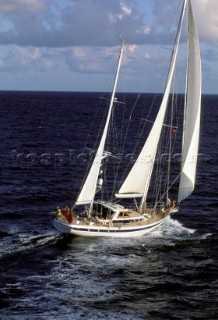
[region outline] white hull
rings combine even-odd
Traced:
[[[121,227],[99,226],[86,225],[69,224],[65,222],[60,221],[56,219],[54,221],[54,226],[58,231],[62,233],[76,235],[76,236],[91,237],[120,237],[125,238],[134,237],[138,237],[142,236],[151,232],[162,224],[167,218],[167,216],[162,219],[154,223],[148,224],[143,225],[135,227],[124,227],[126,226]]]

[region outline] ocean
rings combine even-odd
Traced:
[[[100,93],[26,92],[0,92],[0,168],[1,172],[0,241],[0,318],[9,320],[96,319],[138,320],[201,319],[213,320],[218,319],[218,172],[217,160],[218,152],[218,95],[202,95],[202,108],[201,134],[196,186],[192,196],[183,202],[180,211],[167,220],[165,224],[151,234],[139,238],[129,239],[99,238],[84,238],[61,235],[53,227],[54,210],[63,203],[72,204],[79,189],[85,167],[90,154],[82,149],[88,137],[92,140],[102,121],[97,118],[97,125],[90,130],[90,126],[93,122],[93,112]],[[126,112],[122,103],[119,108],[122,112],[123,124],[131,112],[128,103]],[[132,134],[127,140],[128,146],[124,156],[129,155],[133,146],[134,138]],[[136,101],[136,94],[125,94],[126,101]],[[145,94],[143,98],[149,103],[153,96]],[[90,144],[86,143],[87,151],[94,147]],[[131,130],[139,130],[136,123]]]

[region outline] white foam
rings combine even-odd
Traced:
[[[173,232],[174,235],[175,233],[179,235],[182,234],[186,234],[188,235],[193,234],[197,231],[194,229],[188,228],[183,226],[183,224],[177,220],[175,220],[169,217],[166,221],[166,224],[164,226],[169,232]]]

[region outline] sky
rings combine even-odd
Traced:
[[[167,68],[172,48],[172,40],[175,33],[176,23],[182,4],[182,0],[0,0],[0,90],[63,91],[107,91],[108,78],[112,76],[116,67],[120,44],[120,35],[124,40],[126,49],[119,82],[118,91],[124,90],[128,92],[149,92],[162,91]],[[203,93],[213,93],[218,94],[218,17],[217,0],[192,0],[193,9],[198,29],[201,49],[203,80]],[[177,72],[178,76],[177,89],[181,91],[184,78],[183,64],[185,66],[185,31],[182,37],[181,53],[178,59]]]

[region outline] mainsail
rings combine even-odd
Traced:
[[[162,129],[166,112],[172,81],[175,68],[179,44],[181,33],[182,22],[184,17],[187,0],[184,0],[183,6],[181,14],[174,46],[166,85],[165,91],[161,105],[155,121],[148,137],[146,141],[144,146],[141,151],[136,162],[122,185],[119,191],[116,195],[116,197],[121,198],[129,198],[142,197],[142,203],[146,201],[146,199],[149,187],[155,159]]]
[[[102,160],[105,156],[104,151],[105,144],[111,116],[115,95],[118,79],[120,68],[124,50],[124,44],[122,44],[121,47],[120,54],[118,62],[117,70],[114,82],[114,85],[111,97],[108,113],[106,122],[100,143],[93,162],[87,177],[78,197],[75,205],[89,204],[93,205],[91,204],[93,203],[96,190],[96,187],[100,170],[101,166]]]
[[[189,14],[188,18],[189,32],[188,53],[187,76],[186,87],[187,85],[187,94],[185,111],[184,122],[183,140],[182,157],[182,169],[180,181],[178,197],[178,201],[180,202],[191,194],[194,188],[196,175],[196,169],[198,153],[199,138],[200,124],[201,102],[201,64],[199,42],[195,22],[191,5],[189,2]]]

